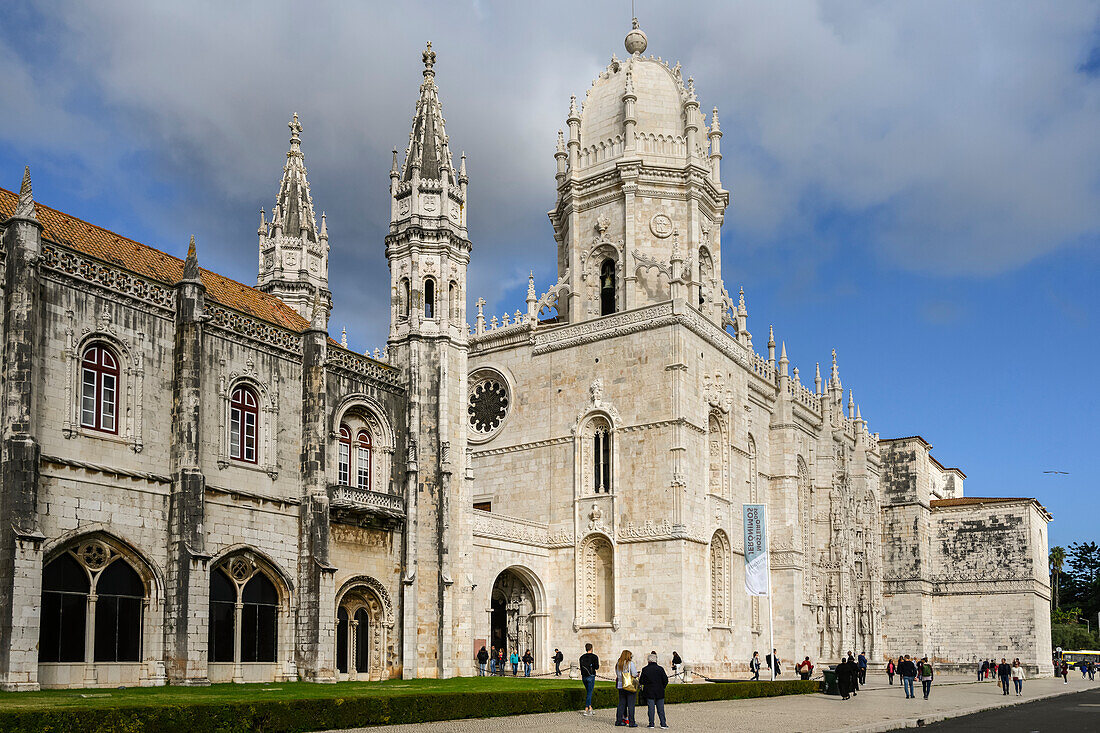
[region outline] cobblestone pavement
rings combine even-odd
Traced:
[[[1100,688],[1100,681],[1090,683],[1072,675],[1068,685],[1054,679],[1034,679],[1025,681],[1023,697],[1003,696],[996,682],[972,682],[970,677],[938,677],[928,701],[923,700],[919,692],[916,699],[906,700],[899,685],[888,686],[883,679],[871,679],[868,686],[849,701],[821,694],[731,701],[669,705],[666,711],[669,725],[672,730],[716,732],[720,731],[771,730],[795,733],[802,731],[820,733],[835,731],[870,733],[918,726],[918,720],[929,722],[1058,695]],[[578,712],[544,714],[353,729],[342,733],[478,733],[485,731],[498,731],[510,733],[543,733],[561,731],[592,731],[607,730],[613,727],[615,710],[602,708],[592,717],[585,717]],[[642,729],[648,724],[645,706],[638,706],[636,718]]]

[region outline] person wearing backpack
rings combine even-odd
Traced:
[[[642,670],[639,676],[639,681],[642,687],[642,696],[647,701],[649,728],[654,728],[654,711],[656,711],[660,721],[660,728],[668,729],[664,707],[665,689],[668,683],[668,676],[664,669],[659,665],[657,652],[653,651],[648,655],[648,663]]]
[[[921,661],[919,667],[919,672],[922,685],[924,699],[928,700],[932,684],[933,676],[933,667],[926,656]]]
[[[489,654],[484,646],[478,651],[476,658],[478,665],[478,676],[485,676],[486,672],[486,665],[489,659]]]
[[[616,686],[618,690],[619,699],[617,711],[616,726],[638,727],[635,721],[635,703],[638,686],[637,682],[638,674],[637,669],[632,659],[632,653],[628,650],[623,650],[615,666],[616,674]]]
[[[759,681],[759,676],[761,667],[761,663],[758,652],[754,651],[753,657],[750,661],[750,669],[753,674],[752,681]]]

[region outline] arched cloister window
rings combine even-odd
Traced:
[[[435,300],[436,294],[435,289],[435,279],[428,277],[424,279],[423,287],[424,301],[424,318],[429,319],[435,318]]]
[[[349,615],[347,610],[342,606],[338,609],[337,616],[336,639],[336,666],[338,671],[342,673],[348,673],[348,651]]]
[[[600,268],[600,316],[612,314],[616,312],[617,297],[617,287],[615,269],[615,261],[609,258],[603,261]]]
[[[359,430],[356,445],[356,463],[357,487],[365,489],[371,489],[371,481],[372,453],[373,448],[370,433],[366,430]]]
[[[582,554],[584,592],[582,605],[584,621],[588,623],[609,623],[613,621],[615,611],[614,558],[612,545],[605,537],[597,535],[592,537],[585,543]]]
[[[711,601],[711,621],[714,626],[726,627],[731,625],[730,608],[730,566],[731,554],[728,539],[723,531],[719,530],[714,533],[710,547]]]
[[[45,565],[43,572],[39,650],[39,663],[139,662],[142,656],[144,609],[148,599],[148,585],[139,572],[111,545],[98,539],[84,539],[66,550]]]
[[[400,286],[401,310],[400,309],[401,316],[405,319],[409,318],[411,310],[411,290],[409,278],[402,278]]]
[[[608,425],[599,425],[594,428],[593,435],[594,491],[598,493],[610,493],[612,489],[611,468],[611,437]]]
[[[259,402],[255,391],[250,386],[240,385],[233,390],[230,403],[230,429],[229,446],[231,458],[249,463],[256,463],[258,458],[257,447],[257,437],[259,412],[258,408]]]
[[[85,349],[82,359],[81,370],[81,426],[95,430],[114,434],[118,433],[118,416],[119,360],[117,354],[110,348],[100,343],[94,343]]]
[[[211,662],[271,663],[276,661],[278,642],[278,619],[281,602],[277,586],[248,554],[237,554],[224,561],[211,570],[209,622],[208,627],[209,658]]]
[[[368,630],[371,622],[366,608],[358,608],[354,615],[354,619],[357,631],[355,638],[355,669],[357,673],[364,673],[369,671],[369,635]]]
[[[345,425],[341,425],[339,432],[338,447],[338,475],[337,482],[341,485],[350,485],[351,457],[351,430]]]

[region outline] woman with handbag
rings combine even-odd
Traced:
[[[638,674],[637,669],[632,659],[632,653],[628,650],[623,650],[616,664],[616,686],[618,690],[619,698],[616,721],[617,726],[637,727],[635,720],[635,704],[638,687]]]

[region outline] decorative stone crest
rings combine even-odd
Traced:
[[[672,220],[665,213],[658,213],[653,216],[650,221],[650,229],[654,236],[660,239],[668,238],[674,231]]]

